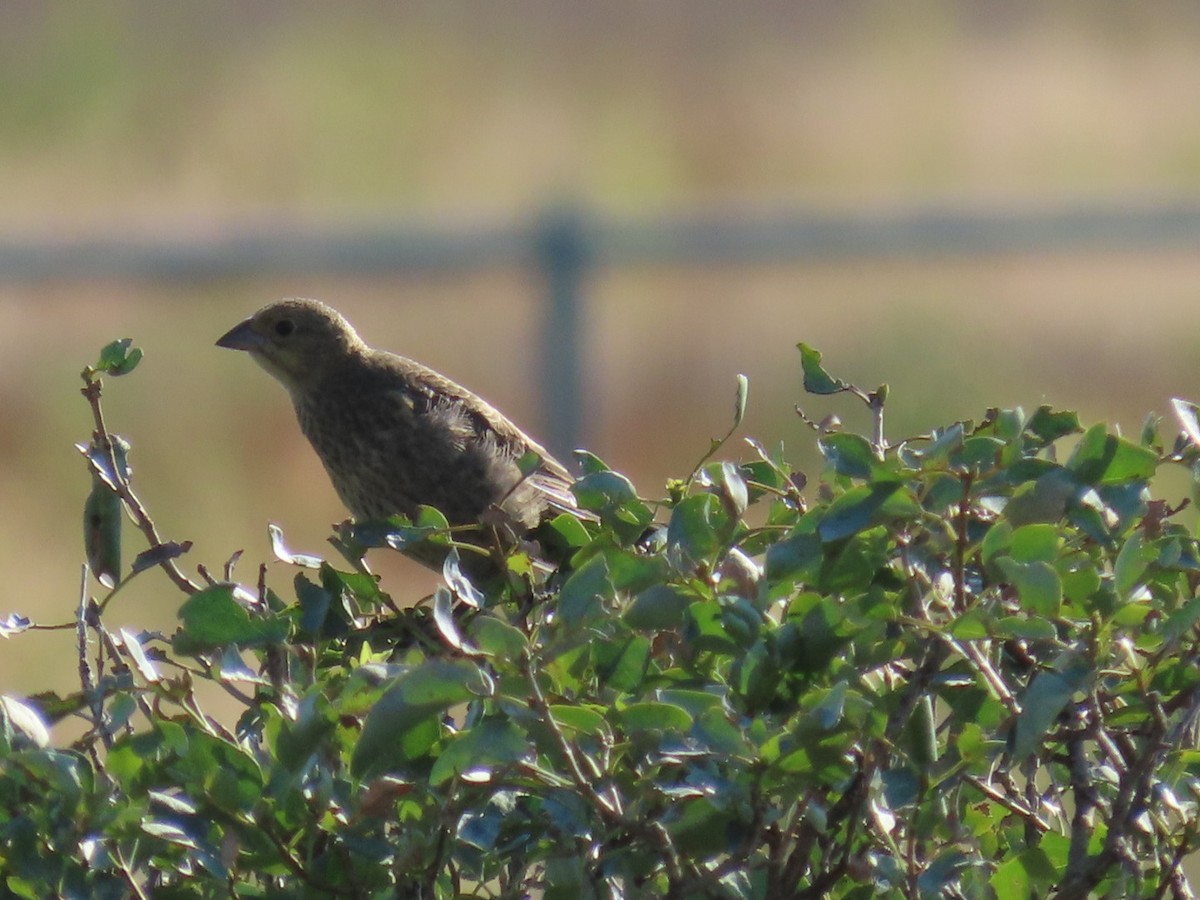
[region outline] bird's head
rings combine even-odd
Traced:
[[[351,325],[334,309],[318,301],[306,299],[286,299],[264,307],[223,335],[216,343],[221,347],[245,351],[291,392],[303,391],[319,383],[349,357],[361,352],[365,346]]]

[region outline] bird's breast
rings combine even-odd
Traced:
[[[398,513],[412,517],[419,505],[433,506],[441,510],[454,525],[475,522],[483,512],[510,492],[521,476],[514,462],[488,435],[478,435],[468,415],[448,404],[432,403],[423,408],[406,391],[396,390],[337,397],[323,397],[295,404],[301,427],[322,461],[340,498],[357,519],[383,518]]]

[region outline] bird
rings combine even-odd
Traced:
[[[287,390],[302,431],[320,459],[339,498],[357,522],[382,520],[398,514],[414,520],[421,505],[437,508],[451,526],[467,526],[465,542],[485,547],[496,544],[498,522],[509,549],[550,518],[562,513],[584,518],[571,491],[574,478],[546,449],[478,395],[410,358],[370,347],[338,311],[317,299],[291,298],[266,305],[218,338],[217,346],[246,352]],[[416,552],[409,554],[433,568],[441,565],[445,553],[427,558]]]

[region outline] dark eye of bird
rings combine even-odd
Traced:
[[[291,320],[283,319],[274,324],[274,332],[281,337],[288,337],[295,329],[295,325]]]

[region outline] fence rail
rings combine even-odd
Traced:
[[[560,453],[577,445],[584,405],[580,331],[586,273],[594,267],[669,266],[717,266],[838,260],[912,259],[1011,254],[1200,248],[1200,203],[1113,205],[1094,204],[1032,210],[931,207],[867,214],[796,212],[738,214],[729,212],[617,219],[562,206],[529,221],[498,225],[453,227],[417,223],[332,227],[281,226],[279,222],[234,224],[215,234],[168,233],[137,239],[113,235],[70,240],[26,240],[0,236],[0,283],[26,283],[67,279],[117,278],[179,282],[270,275],[375,275],[529,267],[542,273],[546,294],[542,381],[550,447]]]

